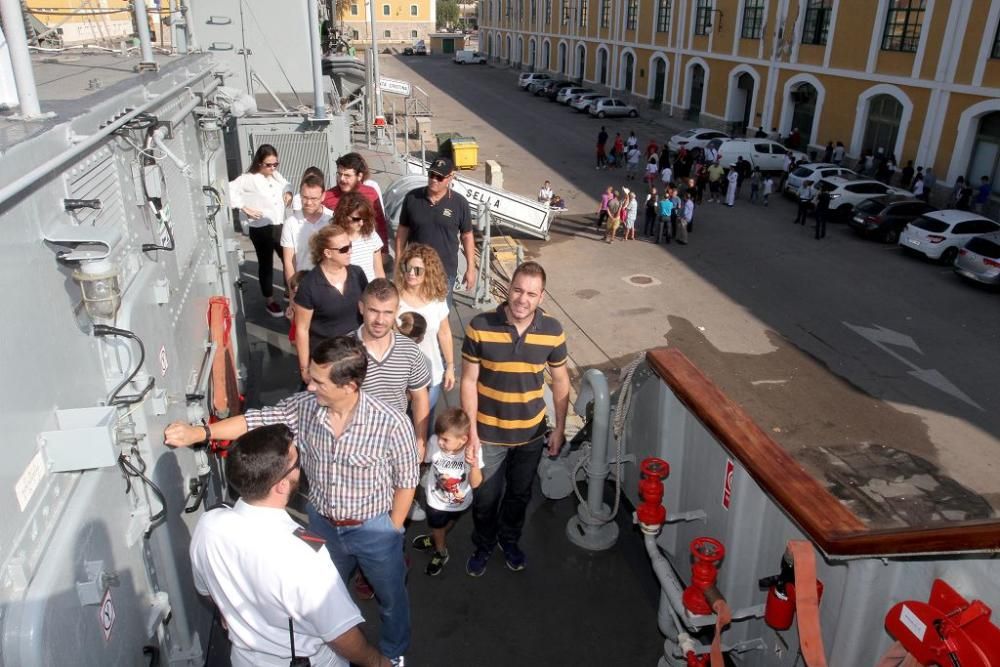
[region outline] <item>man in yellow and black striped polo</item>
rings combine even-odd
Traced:
[[[565,337],[561,324],[538,308],[543,299],[546,277],[544,269],[537,262],[526,262],[517,267],[512,278],[507,301],[495,311],[476,315],[467,327],[462,353],[461,403],[471,422],[470,445],[482,450],[483,482],[474,492],[473,509],[475,551],[467,563],[467,574],[478,577],[482,575],[498,542],[503,550],[507,567],[513,571],[524,570],[526,557],[518,545],[535,474],[544,447],[547,428],[544,396],[544,371],[547,365],[551,373],[556,425],[548,436],[548,453],[553,456],[558,454],[564,442],[564,430],[570,388]]]

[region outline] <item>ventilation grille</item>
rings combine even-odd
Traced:
[[[327,188],[335,181],[335,174],[330,174],[330,151],[329,138],[327,132],[296,133],[267,133],[254,133],[250,134],[251,154],[262,144],[271,144],[278,152],[280,163],[279,172],[288,180],[294,192],[298,191],[299,183],[305,169],[312,166],[322,169],[326,176]]]

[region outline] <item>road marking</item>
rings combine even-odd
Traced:
[[[785,379],[771,379],[769,380],[756,380],[751,382],[752,385],[779,384],[784,384],[789,381]]]
[[[842,324],[867,340],[880,349],[911,369],[907,374],[979,410],[984,411],[982,407],[935,369],[923,369],[891,349],[890,346],[902,347],[922,355],[922,352],[912,337],[877,325],[873,328],[860,326],[842,322]]]

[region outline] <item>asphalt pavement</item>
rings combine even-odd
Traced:
[[[626,182],[623,171],[597,171],[594,166],[594,147],[601,124],[611,133],[635,131],[643,148],[651,136],[661,145],[675,131],[691,125],[662,113],[654,118],[599,120],[525,93],[516,86],[516,71],[488,66],[456,65],[444,57],[412,58],[382,56],[382,74],[412,82],[428,93],[434,132],[455,131],[478,139],[480,167],[487,158],[501,163],[506,188],[532,198],[546,178],[570,206],[554,223],[549,242],[524,241],[529,256],[541,262],[550,272],[546,307],[566,325],[571,358],[578,368],[619,368],[647,348],[668,344],[680,348],[781,443],[821,478],[833,467],[851,463],[858,450],[905,471],[923,471],[942,482],[957,481],[967,498],[950,506],[931,503],[915,515],[928,521],[983,517],[1000,508],[1000,423],[997,374],[1000,360],[1000,294],[965,284],[947,267],[903,254],[900,248],[860,239],[844,224],[831,224],[825,240],[814,240],[812,227],[793,225],[794,205],[775,196],[767,209],[739,200],[735,208],[706,203],[697,212],[689,246],[656,245],[644,240],[606,245],[592,227],[599,194],[606,186],[635,186],[644,197],[644,185]],[[894,502],[913,503],[910,486],[893,487],[883,472],[866,472],[869,460],[857,472],[863,492]],[[886,515],[866,518],[893,526],[900,516],[890,510]]]

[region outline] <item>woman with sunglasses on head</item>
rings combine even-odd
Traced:
[[[349,192],[341,197],[335,210],[333,222],[345,228],[348,232],[352,246],[351,255],[351,264],[360,267],[364,272],[368,281],[386,277],[382,256],[383,241],[375,230],[375,210],[366,197],[358,192]]]
[[[262,144],[256,151],[248,171],[230,183],[230,199],[232,207],[239,210],[241,226],[253,244],[257,257],[259,283],[268,314],[274,317],[284,317],[284,311],[273,295],[273,273],[275,252],[281,260],[280,240],[286,207],[292,204],[292,188],[288,182],[278,171],[279,161],[276,149],[268,144]]]
[[[304,383],[309,384],[309,363],[312,351],[325,339],[348,334],[356,330],[362,322],[358,304],[368,281],[362,269],[351,264],[352,247],[348,230],[332,222],[310,238],[310,247],[314,268],[300,281],[294,302],[294,319],[296,330],[295,345],[298,359],[299,373]]]
[[[429,438],[433,420],[434,407],[443,390],[448,392],[455,386],[454,348],[449,320],[449,310],[447,302],[447,287],[445,270],[436,251],[426,244],[411,244],[406,246],[399,260],[399,269],[395,276],[395,282],[400,294],[399,313],[414,312],[420,314],[426,320],[426,329],[418,346],[428,361],[431,372],[431,383],[429,389],[430,417],[427,421]],[[428,450],[425,460],[434,453]]]

